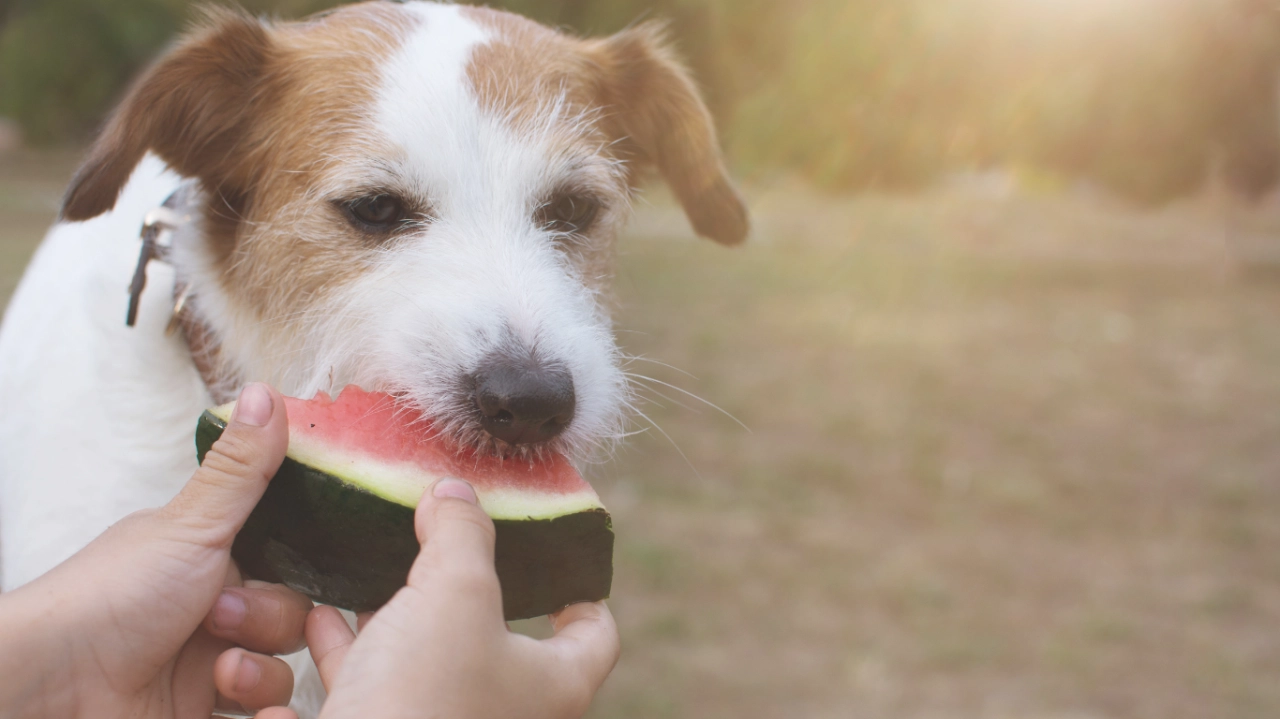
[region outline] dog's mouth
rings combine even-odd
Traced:
[[[415,414],[434,428],[433,435],[444,439],[456,447],[458,452],[508,459],[535,461],[552,454],[572,454],[564,436],[574,420],[576,404],[571,384],[560,383],[553,394],[532,396],[513,391],[507,376],[487,381],[476,375],[470,375],[457,383],[445,402],[419,402],[416,392],[394,391],[389,393],[403,406],[413,408]]]
[[[565,448],[562,443],[554,440],[545,442],[535,443],[512,444],[491,435],[486,432],[481,432],[467,445],[470,449],[484,456],[492,456],[503,460],[540,461],[551,455],[567,454]]]
[[[571,453],[566,443],[559,437],[538,441],[524,441],[512,442],[494,434],[484,424],[479,415],[476,414],[465,420],[438,420],[433,423],[440,429],[440,435],[446,439],[457,448],[459,452],[492,457],[504,460],[511,459],[525,461],[537,461],[556,454],[567,455]]]

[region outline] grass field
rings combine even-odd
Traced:
[[[623,631],[624,658],[592,710],[594,719],[796,717],[928,719],[1243,718],[1280,716],[1280,210],[1236,210],[1209,199],[1142,215],[1071,197],[1002,199],[953,191],[917,198],[829,198],[777,186],[751,192],[758,228],[751,246],[734,252],[692,240],[682,220],[659,195],[641,211],[623,246],[618,278],[621,340],[629,352],[676,367],[637,361],[632,369],[708,398],[751,429],[659,385],[644,411],[673,441],[650,429],[590,474],[614,513],[619,540],[613,608]],[[58,153],[0,159],[0,292],[5,296],[54,211],[72,156]]]

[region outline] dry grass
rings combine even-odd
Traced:
[[[752,430],[665,389],[646,410],[680,448],[650,430],[592,475],[614,512],[619,541],[614,607],[624,632],[624,659],[592,710],[596,719],[655,717],[1133,718],[1270,717],[1280,715],[1280,326],[1280,211],[1229,212],[1209,201],[1141,216],[1069,198],[1000,200],[949,193],[921,198],[826,199],[782,187],[754,193],[759,234],[746,250],[728,251],[691,240],[680,218],[661,200],[642,212],[623,250],[619,281],[626,349],[691,373],[642,362],[635,369],[702,395],[741,418]],[[66,157],[28,156],[0,164],[0,278],[8,284],[47,222],[69,167]]]

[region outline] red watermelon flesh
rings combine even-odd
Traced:
[[[395,401],[390,395],[347,386],[334,401],[323,391],[310,400],[285,397],[290,433],[289,456],[302,463],[350,481],[383,498],[411,507],[416,506],[423,490],[442,477],[462,478],[472,484],[486,512],[496,519],[543,519],[602,507],[598,495],[561,454],[546,454],[537,459],[501,458],[458,447],[446,439],[420,413]],[[233,403],[210,410],[222,420],[229,419]]]

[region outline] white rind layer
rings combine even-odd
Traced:
[[[291,432],[287,455],[298,462],[328,474],[381,498],[411,508],[416,507],[423,492],[445,475],[411,463],[389,463],[368,455],[356,456],[332,449],[322,443]],[[537,491],[514,486],[486,487],[483,483],[473,482],[481,506],[492,519],[499,520],[545,520],[580,512],[605,509],[598,496],[584,481],[582,490],[571,493]],[[229,422],[235,402],[208,410],[224,422]],[[456,478],[468,480],[464,472]]]

